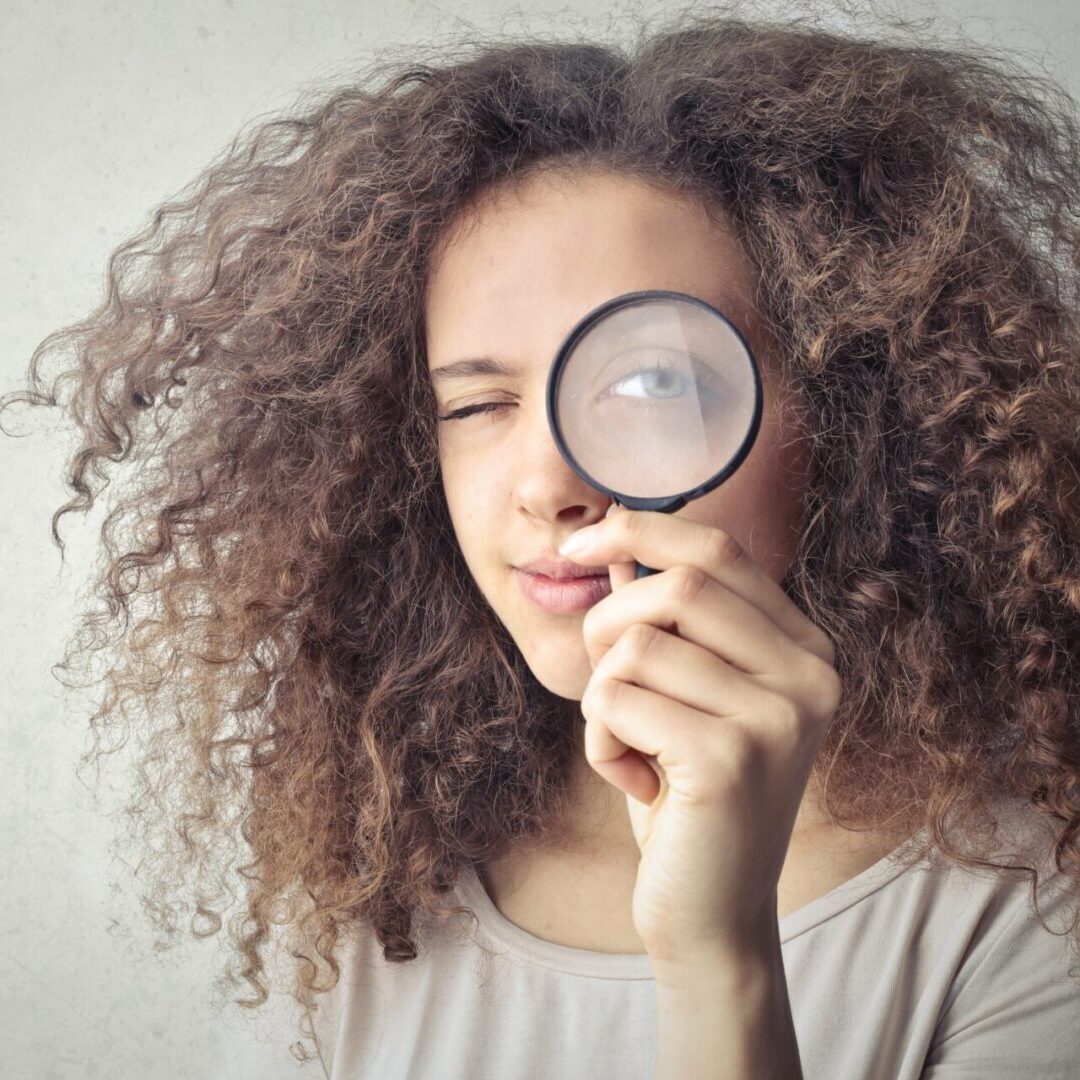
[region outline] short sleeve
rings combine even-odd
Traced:
[[[1030,905],[1029,886],[1025,880],[1016,910],[1001,929],[994,932],[982,957],[965,977],[961,972],[947,998],[919,1080],[1080,1080],[1080,964],[1075,961],[1066,929],[1072,917],[1071,881],[1058,871],[1039,887],[1039,908],[1048,929],[1041,924]]]

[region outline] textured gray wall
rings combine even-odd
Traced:
[[[107,816],[123,799],[122,755],[106,759],[95,799],[93,770],[74,773],[92,700],[85,692],[66,691],[49,675],[85,593],[100,514],[65,520],[69,562],[63,570],[48,535],[50,513],[65,497],[61,484],[65,435],[52,418],[37,415],[20,423],[25,439],[0,438],[0,553],[0,755],[6,780],[0,786],[0,1010],[4,1035],[0,1074],[21,1080],[77,1080],[100,1077],[152,1080],[254,1080],[319,1075],[317,1063],[302,1070],[288,1054],[293,1016],[281,995],[255,1020],[236,1006],[216,1007],[211,984],[223,951],[218,943],[185,941],[169,952],[159,952],[107,844],[122,825]],[[87,313],[102,299],[104,260],[115,245],[146,224],[151,207],[177,193],[247,122],[289,104],[303,85],[341,75],[387,42],[431,41],[467,22],[489,30],[565,31],[570,23],[600,34],[620,34],[619,10],[608,3],[532,4],[527,17],[514,6],[479,0],[458,6],[418,3],[255,0],[119,0],[115,2],[6,0],[0,5],[0,140],[7,150],[0,158],[2,261],[0,265],[0,390],[20,385],[31,350],[50,331]],[[1073,0],[954,0],[950,3],[876,5],[877,12],[933,18],[939,32],[1022,50],[1028,66],[1055,76],[1079,98],[1080,9]],[[876,21],[867,5],[855,1],[848,9],[821,7],[835,25],[869,31]],[[771,16],[784,9],[762,2],[755,9]]]

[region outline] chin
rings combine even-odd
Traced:
[[[538,681],[551,692],[564,699],[580,702],[585,692],[586,683],[568,680],[565,676],[551,679],[544,678],[541,673],[533,671]]]
[[[536,649],[522,648],[522,654],[531,671],[539,683],[552,693],[565,699],[578,701],[582,699],[592,671],[584,645],[579,643],[575,649],[575,655],[569,656],[553,642],[539,655]],[[580,636],[580,627],[575,631]]]

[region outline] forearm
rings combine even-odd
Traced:
[[[666,966],[656,970],[657,1037],[655,1080],[803,1080],[777,933],[767,944],[749,950],[703,955],[687,966]]]

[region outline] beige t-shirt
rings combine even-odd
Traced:
[[[785,973],[805,1080],[1078,1080],[1080,1076],[1080,978],[1069,979],[1069,939],[1044,930],[1031,910],[1028,877],[1013,881],[925,861],[906,869],[889,855],[844,884],[779,920]],[[648,955],[599,953],[555,944],[521,930],[498,911],[473,870],[462,870],[452,898],[473,908],[480,922],[476,937],[465,915],[429,931],[418,922],[418,958],[404,964],[387,963],[373,935],[345,948],[339,986],[318,998],[312,1020],[327,1078],[340,1080],[653,1080],[656,1033],[654,987]],[[1068,879],[1056,871],[1039,891],[1039,905],[1048,926],[1058,934],[1067,929]]]

